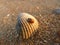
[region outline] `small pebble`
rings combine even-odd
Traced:
[[[11,14],[7,14],[7,17],[11,16],[9,15]]]
[[[60,9],[56,9],[52,11],[54,12],[52,13],[60,15]]]

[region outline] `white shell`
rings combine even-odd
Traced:
[[[27,13],[21,13],[18,15],[18,19],[17,20],[18,20],[18,25],[17,25],[18,31],[20,33],[20,35],[22,35],[22,37],[23,39],[28,39],[34,32],[37,31],[38,27],[39,24],[38,24],[38,21],[36,20],[36,18],[31,15]],[[28,18],[31,18],[32,19],[35,21],[33,23],[29,23],[27,20]],[[21,33],[20,32],[21,32]]]

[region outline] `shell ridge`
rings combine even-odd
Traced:
[[[29,35],[26,36],[30,37],[31,32],[30,34],[30,28],[27,22],[28,21],[24,19],[25,21],[25,25],[28,25],[26,26],[27,30],[27,34]],[[24,18],[26,18],[25,15]]]
[[[28,31],[29,30],[28,34],[29,33],[30,33],[30,37],[33,32],[31,28],[31,27],[27,21],[28,17],[27,19],[25,15],[26,20],[25,21],[28,27],[27,28],[29,27]],[[33,25],[32,27],[34,27]],[[33,29],[34,31],[34,28]],[[31,29],[31,30],[30,31],[30,29]]]
[[[25,30],[26,30],[22,19],[21,18],[22,26],[22,30],[23,36],[21,37],[25,38]]]
[[[27,29],[26,24],[24,19],[23,18],[24,21],[23,22],[24,26],[25,38],[28,38],[27,34],[28,35],[27,33]]]

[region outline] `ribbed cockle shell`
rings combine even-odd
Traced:
[[[21,13],[18,15],[18,20],[17,18],[18,22],[17,20],[17,26],[18,30],[17,28],[19,34],[23,36],[22,37],[23,39],[27,39],[32,35],[33,35],[34,32],[37,31],[39,23],[38,25],[38,22],[35,17],[29,14],[25,13]]]

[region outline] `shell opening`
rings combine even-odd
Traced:
[[[28,18],[27,21],[29,23],[34,23],[34,19]]]

